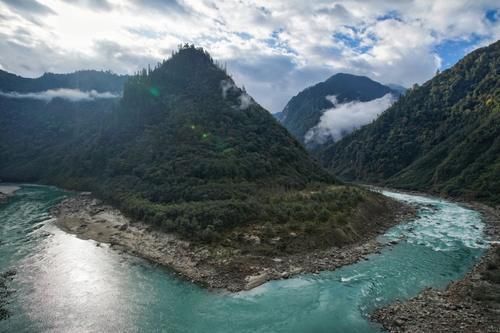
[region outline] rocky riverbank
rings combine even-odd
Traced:
[[[318,272],[324,270],[333,270],[342,266],[352,264],[379,250],[383,245],[377,242],[376,237],[390,227],[414,216],[415,209],[392,200],[388,200],[387,212],[373,219],[373,228],[364,234],[361,241],[347,246],[289,254],[283,253],[276,255],[257,254],[247,250],[253,244],[259,244],[261,240],[249,231],[243,234],[241,242],[231,242],[231,246],[196,243],[183,240],[174,235],[155,230],[150,226],[137,221],[131,221],[118,211],[94,198],[89,194],[81,194],[64,200],[51,211],[56,218],[56,224],[64,230],[85,239],[92,239],[99,243],[107,243],[117,250],[124,251],[147,259],[171,269],[175,273],[191,281],[209,288],[221,288],[231,291],[251,289],[269,280],[287,278],[300,273]],[[276,239],[276,246],[278,249],[280,240]],[[291,232],[289,237],[299,237]]]
[[[500,228],[500,211],[478,203],[466,204],[473,209],[480,211],[487,226],[486,232],[491,243],[490,247],[477,265],[464,278],[449,285],[447,289],[443,291],[432,289],[427,289],[414,298],[404,302],[399,302],[373,312],[372,319],[382,324],[388,332],[473,332],[496,333],[500,332],[500,246],[499,242]]]
[[[5,308],[8,304],[11,296],[13,292],[13,290],[9,288],[9,283],[13,278],[16,274],[16,271],[10,270],[0,274],[0,321],[7,319],[10,315],[9,311]]]
[[[0,185],[0,203],[5,202],[6,202],[9,197],[13,195],[16,191],[20,189],[21,188],[17,186],[5,185]]]

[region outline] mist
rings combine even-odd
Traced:
[[[83,91],[76,89],[54,89],[38,92],[21,93],[19,92],[4,92],[0,91],[0,96],[11,98],[24,99],[31,99],[47,101],[48,102],[55,98],[60,98],[74,102],[83,101],[92,101],[98,99],[118,98],[121,95],[110,92],[98,92],[94,90],[88,91]]]
[[[238,96],[238,100],[239,104],[238,107],[240,110],[244,110],[251,106],[251,105],[255,103],[252,97],[245,92],[246,91],[241,91],[232,81],[228,80],[223,80],[221,81],[221,85],[222,95],[223,99],[226,99],[228,93],[233,91],[241,93],[240,94],[239,98]]]
[[[358,128],[369,123],[375,119],[395,102],[395,97],[391,94],[387,94],[382,97],[366,102],[355,101],[346,103],[339,104],[335,96],[327,96],[326,98],[333,104],[332,108],[325,110],[319,121],[318,125],[312,128],[305,134],[305,143],[316,143],[321,144],[330,139],[336,141]]]

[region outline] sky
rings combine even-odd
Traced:
[[[289,99],[308,86],[324,80],[338,72],[365,75],[380,82],[409,86],[429,80],[438,71],[449,67],[470,51],[500,39],[500,2],[496,0],[355,0],[336,1],[310,0],[94,0],[0,0],[0,68],[26,77],[36,77],[46,72],[63,73],[83,69],[111,70],[121,74],[131,74],[170,56],[179,44],[192,43],[208,50],[214,58],[227,64],[228,70],[238,85],[243,86],[255,100],[272,112],[281,111]]]

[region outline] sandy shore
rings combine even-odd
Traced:
[[[478,203],[463,204],[480,212],[487,226],[487,235],[491,245],[478,264],[463,279],[450,284],[444,291],[432,289],[427,289],[414,298],[404,302],[399,302],[373,312],[372,319],[382,324],[388,332],[419,332],[423,333],[430,332],[472,332],[496,333],[500,332],[500,246],[499,242],[500,230],[500,211]]]
[[[88,195],[79,195],[67,199],[54,208],[52,212],[56,218],[56,224],[62,229],[84,239],[92,239],[98,242],[109,243],[112,247],[147,259],[171,269],[175,273],[184,278],[209,288],[220,288],[232,291],[251,289],[269,280],[288,278],[296,274],[329,270],[354,263],[379,250],[383,245],[376,241],[376,237],[390,227],[408,219],[415,214],[415,209],[392,201],[390,211],[378,221],[373,220],[378,229],[367,233],[361,242],[340,248],[335,247],[324,250],[310,251],[303,253],[274,257],[246,254],[239,249],[188,242],[174,235],[154,230],[149,226],[137,221],[130,221],[117,210]],[[246,241],[259,241],[251,236]]]

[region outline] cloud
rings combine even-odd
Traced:
[[[235,91],[238,89],[235,85],[231,80],[222,80],[220,84],[221,88],[222,94],[223,99],[226,99],[228,92]]]
[[[378,117],[384,111],[391,106],[395,99],[392,94],[386,94],[385,96],[366,102],[355,101],[346,103],[338,104],[337,100],[335,96],[327,96],[327,98],[333,105],[333,107],[324,111],[317,126],[314,127],[305,134],[305,143],[323,143],[331,139],[335,141],[340,139],[347,134],[360,127],[369,123]]]
[[[8,7],[17,12],[33,14],[40,15],[55,14],[55,12],[49,7],[35,0],[0,0],[0,2],[10,6]]]
[[[138,6],[143,8],[147,8],[151,10],[157,11],[158,10],[174,12],[186,12],[184,6],[179,1],[175,0],[131,0]]]
[[[35,78],[46,71],[57,72],[70,72],[81,69],[109,69],[118,73],[131,73],[168,57],[178,44],[188,42],[206,48],[215,59],[225,62],[236,83],[245,88],[260,104],[274,112],[280,111],[290,98],[306,87],[339,72],[364,75],[383,83],[394,83],[406,86],[424,82],[433,76],[437,69],[451,65],[466,52],[500,39],[497,0],[434,0],[389,1],[385,0],[316,0],[247,0],[243,1],[221,0],[74,0],[0,0],[0,62],[7,71]],[[453,45],[452,49],[441,45]]]
[[[102,99],[117,98],[121,96],[110,92],[98,92],[94,90],[88,91],[83,91],[75,89],[56,89],[54,90],[48,90],[40,92],[23,93],[15,92],[4,92],[0,91],[0,96],[11,98],[22,99],[30,99],[41,100],[49,102],[53,99],[58,98],[65,99],[73,102],[84,101],[92,101],[98,99]]]
[[[246,93],[244,92],[238,97],[240,105],[239,106],[240,110],[244,110],[251,106],[253,103],[254,105],[254,101],[251,96],[250,96]]]
[[[232,80],[226,80],[221,81],[220,85],[222,93],[222,96],[225,100],[228,96],[228,94],[236,94],[240,95],[237,98],[239,105],[235,107],[241,110],[245,110],[253,104],[255,103],[252,97],[247,94],[246,91],[242,90],[236,86]]]
[[[106,0],[61,0],[68,3],[69,4],[71,4],[84,7],[93,10],[111,10],[112,6],[110,2]]]

